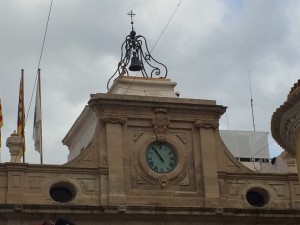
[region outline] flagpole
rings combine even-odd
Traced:
[[[42,138],[43,140],[42,136],[43,138],[42,131],[42,114],[41,99],[41,80],[40,73],[41,69],[39,67],[38,72],[38,85],[40,97],[39,102],[40,100],[40,108],[41,112],[40,113],[41,121],[40,128],[41,126],[40,133],[41,137],[40,141],[40,145],[41,149],[40,148],[41,153],[40,151],[40,156],[41,164],[43,164],[43,147]]]
[[[35,150],[39,152],[40,156],[40,163],[43,164],[43,160],[42,133],[42,115],[41,108],[41,79],[40,68],[38,68],[36,80],[36,93],[35,108],[34,115],[33,130],[33,134],[34,146]]]
[[[20,137],[24,139],[24,144],[18,148],[20,148],[19,156],[23,158],[22,162],[25,163],[25,121],[24,102],[24,69],[22,69],[21,72],[21,77],[19,91],[19,95],[18,110],[17,129],[17,133]]]
[[[22,97],[22,104],[21,102],[22,106],[22,127],[21,136],[23,135],[24,140],[24,144],[22,149],[23,153],[23,163],[25,163],[25,130],[24,132],[25,127],[24,120],[25,122],[24,103],[24,69],[21,70],[21,75],[22,91],[21,93]]]

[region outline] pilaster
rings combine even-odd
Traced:
[[[109,204],[112,205],[125,204],[126,200],[125,191],[125,184],[123,154],[123,149],[122,142],[123,144],[122,131],[122,126],[127,120],[126,116],[122,115],[103,114],[101,117],[102,121],[106,123],[107,152],[107,158],[109,171],[108,180],[108,186]]]
[[[218,179],[217,166],[217,159],[215,139],[214,131],[218,126],[218,121],[210,119],[208,120],[199,120],[195,121],[195,125],[198,129],[199,127],[200,142],[202,158],[203,174],[204,191],[205,197],[205,203],[207,207],[215,207],[219,206],[219,202],[220,196]]]

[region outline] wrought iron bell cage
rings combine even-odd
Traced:
[[[126,36],[126,38],[121,47],[121,58],[118,64],[118,67],[114,74],[111,76],[107,84],[107,88],[109,89],[109,85],[112,79],[117,75],[117,77],[121,77],[125,75],[129,76],[129,72],[128,70],[132,71],[136,71],[138,74],[135,75],[139,75],[140,71],[143,77],[149,77],[154,78],[152,77],[166,78],[168,71],[166,66],[156,60],[151,56],[151,52],[148,47],[146,38],[141,35],[137,35],[133,28],[133,23],[131,20],[132,28],[130,34]],[[152,72],[147,73],[148,68]],[[133,14],[131,10],[131,17],[131,19]]]

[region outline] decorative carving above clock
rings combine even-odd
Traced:
[[[156,109],[155,111],[155,115],[152,116],[152,120],[151,122],[153,126],[153,130],[156,136],[158,142],[164,142],[166,139],[166,135],[167,129],[169,125],[169,117],[165,114],[168,112],[164,109]]]

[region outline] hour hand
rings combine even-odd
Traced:
[[[155,148],[153,148],[153,149],[159,157],[162,162],[164,162],[164,160]]]

